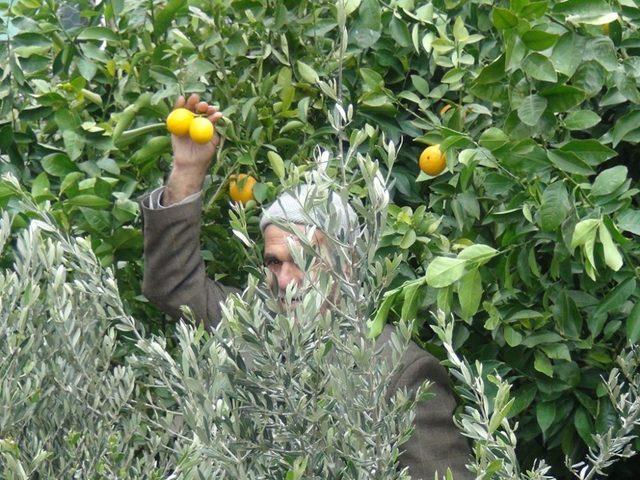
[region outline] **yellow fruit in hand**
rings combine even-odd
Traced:
[[[173,134],[179,136],[185,136],[189,131],[192,122],[194,118],[194,113],[185,108],[177,108],[170,113],[167,118],[166,123],[168,130]]]
[[[232,200],[236,202],[241,202],[245,204],[254,198],[253,191],[254,186],[257,182],[254,177],[244,174],[239,174],[236,176],[232,177],[229,187],[229,193]]]
[[[446,167],[446,158],[445,154],[441,152],[439,143],[425,148],[421,154],[419,160],[420,169],[427,174],[431,176],[439,175]]]
[[[204,117],[197,117],[192,120],[189,130],[189,134],[192,140],[197,143],[202,144],[209,142],[213,137],[214,131],[214,127],[211,121]]]

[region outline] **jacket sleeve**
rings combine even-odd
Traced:
[[[400,468],[407,466],[412,479],[432,480],[436,471],[440,480],[450,467],[454,480],[471,480],[475,478],[464,466],[470,461],[471,450],[466,439],[460,432],[453,422],[453,413],[456,404],[449,383],[447,372],[434,356],[420,348],[420,353],[414,356],[398,376],[393,391],[405,387],[412,399],[419,387],[426,379],[432,382],[428,391],[436,396],[416,404],[414,426],[414,432],[407,442],[400,446],[402,452],[399,458]]]
[[[200,252],[200,242],[202,199],[200,195],[195,195],[179,203],[164,208],[160,202],[161,188],[140,196],[137,200],[143,215],[144,263],[142,294],[153,304],[177,321],[182,317],[179,306],[188,305],[192,310],[197,321],[203,321],[206,328],[214,328],[219,323],[221,316],[220,302],[237,289],[226,286],[207,277],[204,262]],[[153,209],[150,202],[152,193],[154,197]]]

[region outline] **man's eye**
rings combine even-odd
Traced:
[[[266,266],[270,266],[279,265],[281,262],[278,260],[273,258],[269,258],[265,260],[265,264]]]

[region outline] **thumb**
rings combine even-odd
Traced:
[[[211,141],[212,145],[215,147],[219,145],[221,141],[221,138],[217,132],[214,132],[214,135]]]

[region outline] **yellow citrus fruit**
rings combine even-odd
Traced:
[[[447,104],[445,106],[441,108],[440,113],[441,116],[445,114],[451,107],[451,105]]]
[[[245,204],[254,198],[253,191],[254,186],[257,182],[254,177],[244,174],[239,174],[231,178],[229,189],[229,193],[232,200],[236,202],[241,202]]]
[[[166,123],[168,130],[173,134],[179,136],[185,136],[189,131],[191,123],[194,118],[194,113],[185,108],[177,108],[170,113],[167,118]]]
[[[189,133],[190,137],[193,141],[197,143],[202,144],[209,142],[213,137],[214,131],[214,127],[211,121],[204,117],[197,117],[192,120],[189,129]]]
[[[427,174],[431,176],[439,175],[446,167],[446,158],[445,154],[441,152],[439,143],[425,148],[421,154],[419,160],[420,169]]]

